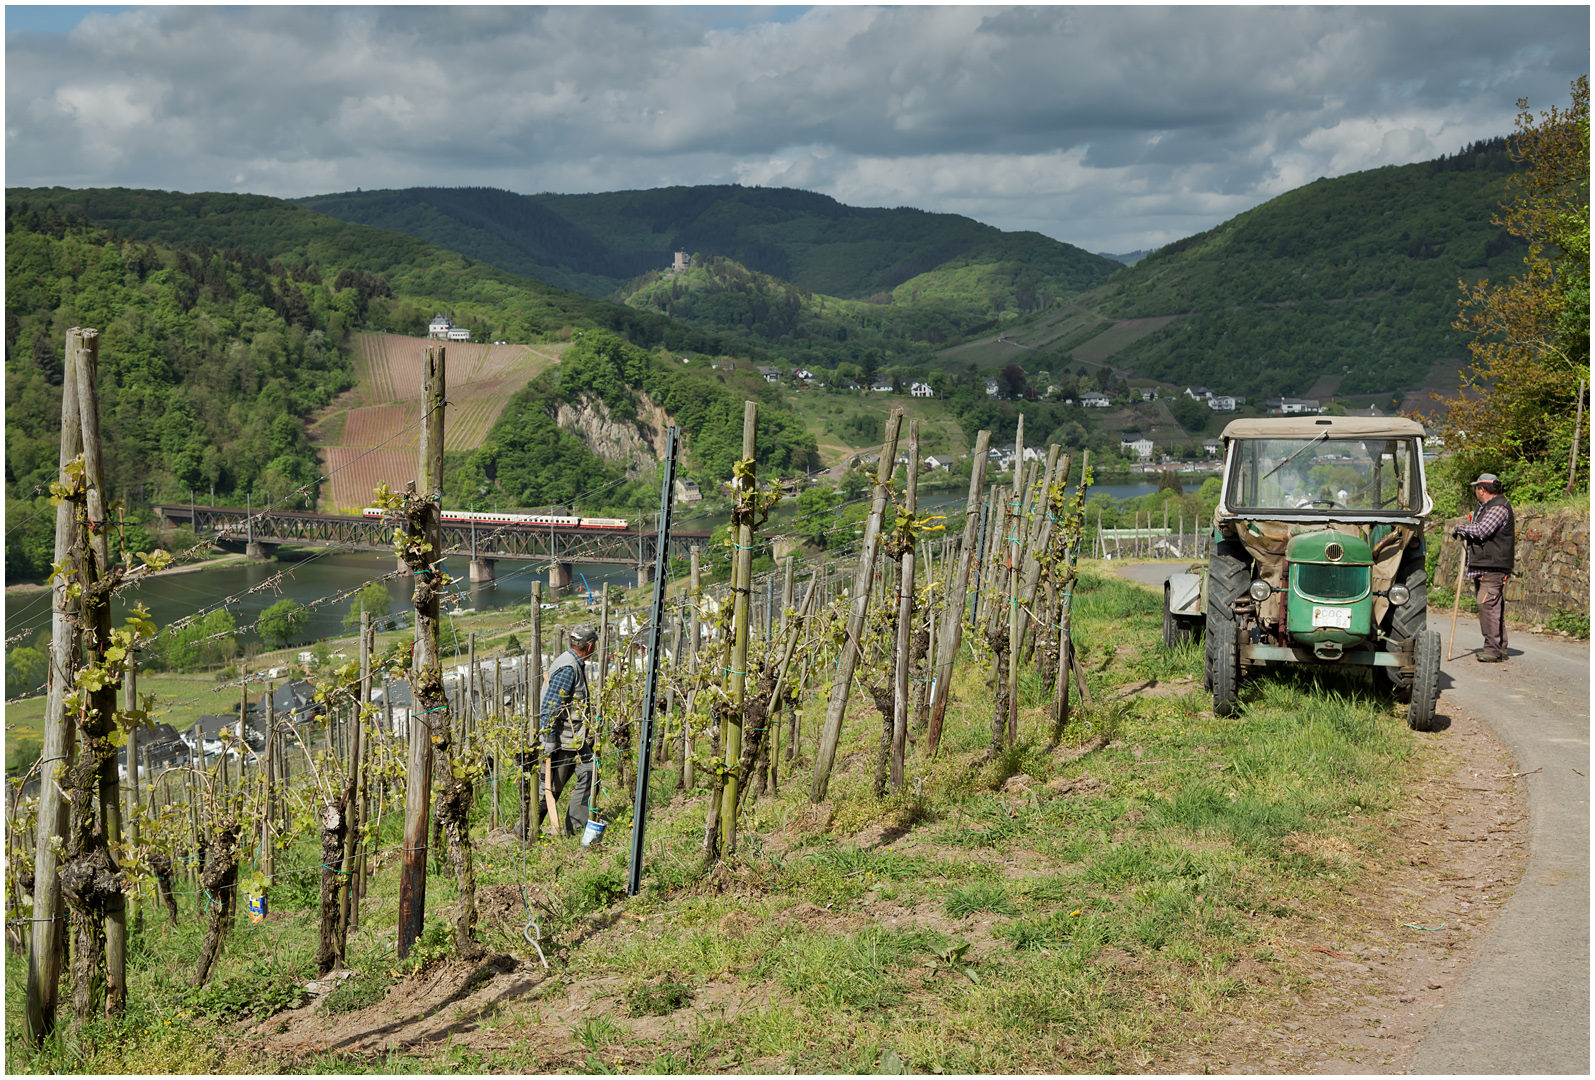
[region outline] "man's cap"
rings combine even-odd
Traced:
[[[573,628],[570,633],[570,640],[572,644],[581,645],[596,642],[598,635],[596,630],[591,625],[584,625]]]
[[[1480,474],[1478,478],[1473,482],[1473,486],[1499,483],[1498,477],[1494,474],[1485,472]]]

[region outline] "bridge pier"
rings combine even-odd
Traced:
[[[469,579],[472,584],[491,582],[495,580],[495,560],[484,558],[472,558],[469,564]]]
[[[637,581],[638,588],[645,588],[653,583],[653,567],[645,564],[638,566]]]
[[[246,554],[249,559],[257,561],[268,561],[274,558],[277,544],[257,541],[249,541],[246,545]]]
[[[573,581],[573,572],[572,565],[567,563],[552,563],[549,568],[548,583],[551,596],[557,598],[566,594]]]

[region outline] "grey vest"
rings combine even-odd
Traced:
[[[590,742],[585,710],[589,697],[585,663],[570,650],[565,650],[549,667],[549,676],[563,667],[574,668],[575,675],[568,704],[556,707],[546,721],[551,725],[558,745],[564,749],[578,749]]]

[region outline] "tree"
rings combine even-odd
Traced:
[[[879,354],[874,350],[869,350],[864,354],[861,364],[861,371],[866,388],[873,383],[875,374],[879,369]]]
[[[817,485],[800,493],[796,499],[797,511],[794,523],[794,531],[808,543],[823,550],[829,547],[833,539],[831,531],[836,524],[835,512],[844,500],[843,493],[836,488],[828,485]]]
[[[1511,148],[1513,159],[1525,168],[1508,179],[1508,198],[1493,221],[1529,245],[1522,275],[1501,284],[1462,285],[1464,295],[1454,328],[1468,335],[1472,364],[1464,371],[1458,395],[1431,395],[1442,407],[1439,415],[1424,418],[1437,426],[1452,453],[1445,464],[1454,484],[1465,485],[1474,473],[1487,470],[1499,474],[1517,499],[1529,501],[1551,497],[1564,488],[1569,459],[1579,462],[1588,485],[1588,442],[1573,446],[1579,387],[1589,376],[1589,101],[1587,75],[1573,82],[1571,106],[1562,111],[1554,107],[1536,118],[1522,98]]]
[[[1015,399],[1023,398],[1026,394],[1028,387],[1027,377],[1022,368],[1017,365],[1009,365],[1001,371],[1000,380],[1004,396]]]
[[[25,645],[14,648],[7,654],[5,665],[6,698],[15,698],[31,694],[44,686],[48,675],[48,640],[34,645]]]
[[[281,648],[288,645],[301,634],[308,623],[310,612],[303,604],[291,599],[283,599],[272,605],[263,612],[257,623],[257,631],[268,648]]]
[[[366,582],[352,600],[350,607],[344,616],[342,625],[346,629],[359,628],[362,610],[369,613],[374,623],[388,613],[391,605],[391,598],[385,583],[378,581]]]

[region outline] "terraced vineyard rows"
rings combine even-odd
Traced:
[[[367,404],[349,410],[339,445],[322,447],[327,468],[334,471],[328,492],[330,507],[354,510],[367,504],[372,487],[380,481],[400,488],[414,476],[423,365],[426,347],[437,343],[428,339],[389,334],[358,334],[355,339],[358,397]],[[450,372],[445,446],[450,452],[480,447],[512,394],[556,362],[564,345],[495,345],[472,343],[447,344]]]

